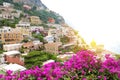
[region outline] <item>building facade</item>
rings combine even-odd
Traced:
[[[35,16],[30,16],[30,20],[31,24],[37,25],[42,23],[39,17]]]
[[[10,3],[4,2],[3,1],[3,6],[6,7],[10,7],[12,5]]]
[[[8,32],[12,31],[12,28],[10,27],[5,26],[2,28],[0,28],[0,33],[4,32]]]
[[[63,44],[60,42],[56,42],[54,43],[48,43],[43,46],[45,46],[45,50],[48,52],[56,54],[59,54],[59,47]]]
[[[11,13],[3,12],[0,14],[0,18],[7,19],[14,19],[14,17]]]
[[[44,40],[48,42],[49,43],[56,41],[54,40],[56,39],[52,36],[46,36],[45,38],[44,36]]]
[[[30,23],[26,22],[18,22],[20,23],[16,25],[16,30],[19,30],[22,34],[24,36],[31,36],[30,25]]]
[[[7,51],[18,50],[22,47],[22,44],[18,43],[20,44],[11,44],[3,45],[3,50]]]
[[[6,52],[2,53],[4,54],[5,61],[9,63],[15,63],[20,65],[24,65],[24,58],[21,57],[21,53],[18,51],[8,51],[10,52]]]
[[[44,31],[44,30],[43,26],[31,26],[30,29],[32,31]]]
[[[23,39],[22,33],[15,31],[11,31],[13,32],[4,32],[0,33],[0,42],[1,40],[3,44],[13,44],[20,43]]]

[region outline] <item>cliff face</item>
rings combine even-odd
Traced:
[[[43,8],[46,9],[47,7],[40,1],[42,0],[13,0],[13,2],[18,3],[18,2],[26,4],[33,6],[35,6],[39,8]]]

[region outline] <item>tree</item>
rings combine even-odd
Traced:
[[[37,9],[36,5],[35,7],[34,5],[31,10],[34,11]]]
[[[120,54],[115,54],[115,58],[119,60],[120,58]]]
[[[64,36],[60,38],[60,41],[64,44],[69,42],[70,41],[68,37],[66,36]]]
[[[0,0],[0,5],[2,5],[4,1],[2,0]]]
[[[13,28],[15,28],[15,26],[19,21],[21,19],[15,18],[13,20],[7,19],[0,20],[0,26],[9,26]]]
[[[22,46],[19,51],[22,53],[24,53],[24,48]]]
[[[33,34],[33,37],[38,39],[42,42],[44,42],[44,38],[43,35],[39,34]]]
[[[27,43],[29,40],[28,39],[25,39],[21,41]]]
[[[41,67],[44,61],[51,59],[56,60],[54,61],[59,61],[56,56],[56,55],[46,52],[40,51],[33,51],[29,53],[27,54],[29,55],[25,56],[24,55],[25,63],[26,68],[30,68],[34,66],[38,66]]]
[[[14,8],[18,10],[23,10],[22,5],[23,7],[23,3],[14,3]]]
[[[3,50],[3,44],[1,40],[0,43],[0,50]]]
[[[4,0],[4,2],[13,3],[13,0]]]

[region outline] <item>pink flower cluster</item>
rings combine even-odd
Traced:
[[[12,73],[12,71],[7,71],[5,75],[0,75],[0,80],[120,80],[120,60],[117,60],[113,58],[109,57],[109,55],[104,56],[106,57],[105,61],[101,61],[100,59],[97,59],[93,52],[86,50],[87,51],[83,51],[77,52],[75,56],[74,56],[69,60],[63,63],[58,62],[54,62],[47,64],[40,68],[38,67],[34,67],[28,70],[23,71],[18,73]]]

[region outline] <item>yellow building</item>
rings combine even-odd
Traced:
[[[42,23],[39,17],[37,16],[31,16],[30,19],[31,24],[33,24],[37,25]]]
[[[15,28],[21,32],[23,36],[31,36],[31,32],[29,28],[19,27],[17,27]]]
[[[30,23],[28,22],[19,22],[19,24],[16,24],[16,30],[19,30],[22,34],[24,36],[31,36],[30,25]]]
[[[0,33],[0,41],[2,41],[2,43],[7,44],[13,44],[20,43],[23,39],[23,37],[21,33],[16,31],[11,31],[13,32],[4,32]]]

